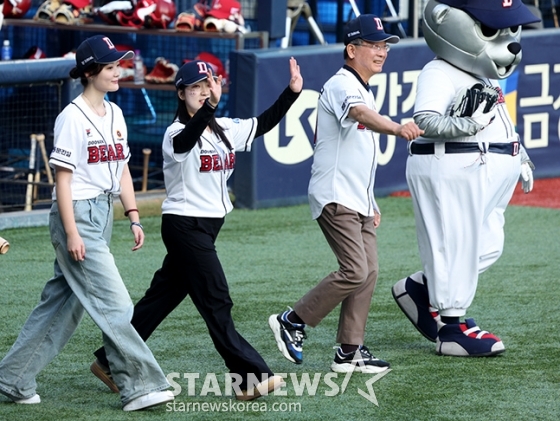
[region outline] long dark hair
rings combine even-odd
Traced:
[[[233,149],[229,140],[225,134],[224,129],[219,125],[214,116],[213,115],[208,125],[213,132],[218,136],[231,152]],[[177,118],[182,124],[186,124],[191,118],[188,112],[184,101],[177,95],[178,103],[177,110],[175,115],[173,119],[175,121]],[[178,91],[184,90],[184,86],[178,87]],[[198,142],[201,147],[201,142],[199,138]]]

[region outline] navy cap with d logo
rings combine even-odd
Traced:
[[[122,59],[130,59],[134,57],[134,51],[118,51],[110,39],[103,35],[97,35],[86,39],[80,45],[76,51],[76,68],[79,73],[83,74],[84,70],[94,63],[103,64],[107,64],[118,61]]]
[[[208,70],[212,70],[212,66],[208,63],[200,60],[195,60],[186,63],[180,68],[176,76],[175,80],[175,84],[178,89],[181,86],[188,86],[194,84],[203,80],[207,79],[207,74]]]
[[[344,44],[347,45],[357,39],[361,39],[373,42],[380,42],[397,43],[400,39],[398,36],[385,33],[383,24],[380,18],[372,14],[363,14],[358,17],[351,20],[344,26]]]

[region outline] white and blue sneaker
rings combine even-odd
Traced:
[[[505,351],[505,347],[502,341],[496,335],[480,329],[472,318],[468,318],[464,322],[457,324],[442,324],[439,330],[436,343],[436,354],[443,355],[463,357],[486,357],[498,355]]]
[[[268,321],[270,327],[273,332],[278,348],[286,359],[296,364],[301,364],[303,361],[303,340],[307,338],[305,331],[306,324],[299,324],[291,323],[287,318],[288,314],[293,310],[289,309],[281,314],[275,314],[270,316]]]
[[[356,351],[345,354],[339,346],[338,348],[333,362],[331,365],[331,370],[338,373],[358,372],[365,373],[380,373],[390,368],[390,364],[387,362],[377,358],[372,354],[366,346],[361,345]]]

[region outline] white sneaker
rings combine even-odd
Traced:
[[[157,392],[152,392],[134,399],[125,405],[123,408],[124,411],[133,411],[147,408],[168,402],[173,401],[175,397],[171,391],[159,391]]]
[[[29,398],[17,399],[12,400],[17,404],[37,404],[41,402],[40,396],[37,394],[36,394]]]

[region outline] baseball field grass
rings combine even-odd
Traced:
[[[274,372],[285,373],[287,383],[282,396],[267,396],[244,405],[226,395],[224,376],[227,368],[213,346],[202,321],[189,298],[178,307],[147,342],[166,374],[173,374],[176,403],[133,413],[122,412],[119,396],[110,392],[89,370],[94,351],[101,343],[101,333],[87,315],[66,347],[37,377],[41,405],[16,405],[0,394],[0,420],[18,421],[107,420],[400,420],[560,420],[560,210],[512,206],[506,211],[506,241],[503,257],[481,276],[478,291],[468,316],[474,318],[480,327],[501,336],[507,351],[498,357],[466,359],[436,356],[433,345],[416,331],[394,303],[390,290],[394,282],[420,269],[410,198],[379,198],[383,218],[378,230],[380,273],[367,327],[366,344],[375,355],[392,363],[391,371],[372,382],[368,400],[358,391],[367,392],[372,375],[354,374],[350,379],[328,372],[334,353],[338,308],[317,327],[307,329],[303,365],[294,365],[280,355],[267,324],[268,315],[283,311],[330,271],[337,270],[335,260],[316,223],[310,219],[308,205],[255,211],[235,209],[228,217],[216,245],[229,282],[234,305],[233,314],[238,330],[259,350]],[[8,254],[0,256],[0,358],[7,354],[52,272],[53,252],[46,227],[3,230],[0,235],[12,243]],[[127,221],[116,220],[111,249],[134,302],[140,298],[162,261],[165,251],[159,234],[160,222],[157,206],[153,212],[144,209],[142,221],[148,238],[143,249],[131,253],[132,240]],[[194,388],[184,374],[195,379]],[[308,379],[308,387],[301,386]]]

